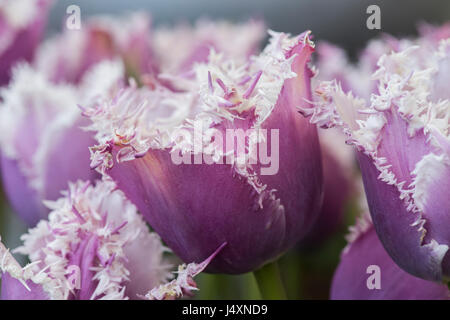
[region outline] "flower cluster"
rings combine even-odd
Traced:
[[[165,134],[160,131],[165,120],[168,131],[185,122],[184,108],[200,87],[190,71],[199,63],[208,63],[209,51],[220,51],[223,59],[234,59],[244,64],[257,49],[265,33],[262,22],[258,21],[235,25],[224,22],[215,23],[204,20],[194,27],[180,26],[172,30],[161,29],[152,31],[149,16],[140,13],[128,15],[122,18],[96,17],[87,20],[80,31],[67,30],[48,39],[38,46],[18,35],[22,30],[36,32],[43,28],[45,14],[51,2],[41,1],[33,5],[28,1],[19,1],[30,18],[26,24],[21,17],[14,17],[13,2],[8,1],[0,7],[9,36],[2,39],[2,54],[11,50],[19,62],[8,61],[7,78],[0,89],[0,139],[3,186],[13,208],[32,229],[22,237],[24,245],[14,251],[28,256],[30,264],[23,268],[3,245],[1,249],[2,299],[125,299],[129,298],[168,299],[179,297],[197,289],[193,277],[204,270],[225,245],[226,241],[220,243],[197,263],[179,266],[177,279],[170,281],[169,264],[165,256],[171,250],[164,248],[158,234],[150,231],[135,207],[106,175],[102,176],[90,164],[89,148],[104,140],[106,129],[98,127],[105,122],[117,144],[124,145],[142,138],[156,141]],[[177,54],[168,55],[166,49],[179,35],[184,39],[183,50],[172,51]],[[239,50],[228,50],[224,43],[234,37],[237,32],[241,37]],[[114,117],[114,109],[102,113],[105,105],[124,105],[130,106]],[[183,79],[191,86],[190,92],[181,93],[174,78]],[[139,128],[133,131],[134,139],[126,133],[122,133],[122,128],[133,128],[133,121],[141,122]],[[34,17],[39,17],[39,28],[32,26]],[[192,110],[199,110],[202,106],[191,104]],[[22,42],[31,45],[25,49],[20,46]],[[210,28],[215,30],[214,38],[209,32]],[[175,115],[169,115],[171,107]]]
[[[51,210],[47,220],[41,220],[37,226],[21,237],[25,244],[14,251],[29,257],[30,264],[22,268],[2,245],[0,253],[2,272],[6,273],[2,283],[2,298],[7,299],[21,298],[56,299],[136,299],[140,297],[151,299],[165,299],[177,297],[196,289],[195,282],[191,279],[203,270],[212,258],[220,251],[221,247],[203,263],[179,266],[178,278],[166,283],[171,276],[169,272],[170,264],[164,254],[168,249],[164,247],[158,235],[150,231],[134,205],[130,203],[111,181],[103,180],[93,185],[88,181],[80,181],[69,185],[69,189],[63,193],[63,197],[55,201],[45,202]]]
[[[448,88],[450,69],[450,24],[437,28],[423,24],[418,39],[397,39],[387,35],[371,41],[354,65],[341,48],[320,41],[316,49],[310,30],[297,35],[267,30],[260,19],[238,24],[201,20],[191,26],[153,27],[149,15],[139,12],[118,17],[96,16],[84,20],[80,30],[65,30],[40,42],[51,0],[5,0],[0,3],[0,160],[3,188],[12,208],[30,228],[20,238],[24,244],[11,251],[0,241],[1,299],[79,300],[174,299],[192,295],[198,288],[193,278],[203,272],[230,274],[255,273],[263,297],[284,297],[280,280],[272,264],[286,252],[317,251],[340,236],[340,228],[350,217],[349,211],[363,213],[351,229],[331,284],[331,299],[449,299],[449,291],[445,282],[450,278],[450,99]],[[376,278],[366,278],[369,270],[383,269],[383,287]],[[13,255],[22,254],[29,263],[23,267]],[[273,284],[274,293],[265,292],[270,281],[280,282]],[[175,276],[169,270],[181,260]]]

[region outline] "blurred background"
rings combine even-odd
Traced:
[[[416,35],[416,27],[418,23],[423,22],[438,24],[450,20],[450,0],[397,0],[393,1],[367,0],[229,0],[225,1],[213,0],[138,0],[128,1],[106,0],[58,0],[51,13],[49,29],[50,33],[59,30],[68,5],[75,4],[80,6],[82,17],[97,14],[119,14],[125,11],[146,10],[151,13],[155,25],[169,25],[182,21],[193,21],[204,16],[214,19],[226,19],[232,21],[240,21],[253,17],[262,17],[270,28],[276,31],[289,32],[293,34],[300,33],[307,29],[312,30],[316,39],[327,40],[346,48],[352,56],[371,38],[376,36],[380,31],[366,29],[366,22],[367,17],[366,10],[369,5],[378,5],[381,10],[381,31],[398,36]]]
[[[222,19],[238,22],[254,17],[262,18],[270,29],[297,34],[307,29],[312,30],[316,40],[326,40],[336,44],[347,50],[351,57],[355,57],[370,39],[376,37],[382,32],[401,37],[416,35],[418,23],[441,24],[450,20],[450,0],[397,0],[393,1],[363,0],[231,0],[224,1],[212,0],[143,0],[123,1],[101,0],[58,0],[52,10],[47,30],[48,37],[59,31],[66,16],[66,8],[73,3],[81,7],[81,19],[98,14],[119,14],[131,11],[144,10],[151,14],[154,26],[171,25],[180,22],[192,22],[200,18]],[[348,225],[354,222],[354,204],[349,204],[347,219],[335,236],[319,247],[297,248],[295,252],[286,254],[280,262],[285,278],[289,298],[327,299],[330,281],[341,251],[346,244],[344,238]],[[258,298],[258,293],[252,274],[239,276],[201,275],[199,281],[200,290],[197,298],[219,299],[228,298]],[[14,249],[21,243],[17,235],[22,234],[25,230],[23,223],[10,211],[0,187],[0,235],[7,246]],[[368,6],[375,4],[381,8],[381,30],[367,30],[366,25],[367,15],[366,10]]]

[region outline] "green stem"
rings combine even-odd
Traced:
[[[280,274],[277,261],[264,265],[261,269],[254,271],[254,273],[259,289],[261,293],[261,298],[269,300],[283,300],[287,298]]]

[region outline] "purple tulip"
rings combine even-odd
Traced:
[[[46,217],[48,211],[42,203],[43,199],[53,200],[58,198],[68,181],[74,181],[78,179],[93,180],[99,175],[89,169],[89,147],[94,141],[91,133],[81,129],[87,123],[76,104],[88,101],[95,101],[108,93],[123,76],[123,66],[118,62],[105,62],[87,73],[79,86],[52,83],[45,76],[28,65],[18,65],[13,71],[13,77],[9,86],[0,90],[0,138],[2,175],[5,192],[15,210],[30,226],[34,226],[39,220]]]
[[[257,20],[252,20],[248,22],[239,24],[234,24],[224,21],[215,22],[207,20],[198,20],[194,26],[183,24],[177,26],[173,28],[160,28],[154,31],[154,35],[153,44],[156,56],[158,60],[161,72],[172,74],[189,74],[194,63],[207,62],[209,54],[211,49],[224,54],[229,58],[238,59],[246,59],[259,51],[261,43],[266,34],[264,22]],[[174,50],[174,44],[176,44],[176,50]]]
[[[441,40],[450,38],[450,23],[446,21],[446,23],[440,26],[438,25],[433,25],[426,23],[421,23],[419,26],[419,34],[421,38],[424,38],[433,43],[438,44]]]
[[[357,64],[352,64],[343,49],[326,42],[320,42],[317,47],[317,60],[316,65],[319,71],[318,75],[314,80],[314,88],[321,81],[327,81],[336,80],[341,86],[344,93],[351,92],[361,98],[369,100],[372,93],[376,92],[377,87],[375,82],[371,78],[372,73],[376,71],[378,59],[383,55],[393,51],[398,51],[411,45],[409,41],[400,41],[388,35],[383,35],[382,39],[375,39],[370,41],[359,57]]]
[[[429,50],[438,47],[441,40],[448,39],[450,34],[450,23],[439,27],[426,24],[421,24],[419,30],[420,37],[416,39],[398,39],[388,34],[383,34],[381,37],[370,40],[359,56],[356,64],[352,64],[344,50],[332,44],[323,41],[318,43],[317,48],[317,60],[316,65],[319,71],[318,76],[313,79],[313,88],[318,82],[336,80],[340,85],[345,93],[351,92],[358,97],[369,101],[372,93],[378,93],[377,83],[372,79],[372,75],[378,68],[378,61],[381,56],[394,52],[398,52],[403,51],[412,46],[418,45],[421,48],[415,52],[420,56],[420,61],[427,61]]]
[[[379,68],[373,77],[378,83],[378,93],[372,95],[370,105],[362,99],[355,98],[351,93],[345,93],[335,81],[321,83],[316,92],[319,99],[313,113],[306,109],[305,113],[312,114],[311,121],[322,127],[340,126],[349,137],[347,142],[356,146],[369,206],[375,228],[385,248],[395,262],[406,271],[416,276],[429,280],[439,280],[450,276],[450,256],[447,252],[450,241],[450,233],[448,227],[450,220],[449,208],[450,162],[449,122],[450,106],[448,91],[442,89],[448,84],[450,71],[450,41],[442,41],[438,50],[425,46],[414,46],[400,52],[382,56],[378,62]]]
[[[446,285],[424,280],[413,276],[404,271],[395,264],[382,245],[369,218],[362,217],[352,231],[349,238],[351,241],[342,253],[340,263],[334,275],[331,291],[331,299],[348,300],[441,300],[450,298],[450,293]]]
[[[124,63],[127,74],[137,78],[142,75],[148,73],[152,74],[156,72],[156,63],[151,43],[151,21],[148,15],[140,13],[134,13],[117,19],[105,16],[97,16],[89,19],[85,22],[80,30],[66,30],[44,42],[38,49],[34,63],[37,69],[46,74],[52,82],[79,83],[87,72],[98,63],[105,60],[122,59]]]
[[[25,244],[14,251],[26,255],[30,260],[30,264],[23,269],[0,242],[0,266],[3,273],[1,299],[78,299],[82,300],[91,299],[169,299],[179,297],[184,294],[190,294],[192,290],[197,290],[193,277],[202,271],[214,257],[224,244],[205,261],[199,264],[181,265],[178,270],[178,278],[168,282],[171,277],[169,271],[170,265],[164,255],[167,250],[156,233],[150,232],[144,221],[135,208],[116,187],[112,181],[104,180],[93,185],[88,182],[79,181],[70,185],[63,197],[47,204],[52,210],[47,219],[40,221],[37,226],[21,237]]]
[[[111,101],[85,112],[93,122],[92,128],[97,131],[98,146],[92,148],[92,166],[111,177],[171,249],[185,261],[202,261],[223,242],[229,243],[207,269],[212,272],[239,273],[251,271],[276,258],[305,235],[315,220],[321,204],[322,186],[320,153],[316,130],[297,114],[297,107],[308,108],[310,99],[310,80],[312,73],[307,65],[314,48],[306,33],[291,39],[286,34],[272,33],[270,43],[264,52],[246,62],[231,60],[219,53],[211,51],[208,63],[198,63],[193,66],[194,79],[180,79],[186,91],[173,93],[165,88],[147,89],[125,88]],[[233,137],[226,143],[220,138],[226,136],[226,132],[236,133],[240,129],[241,133],[248,129],[267,131],[256,135],[249,133],[240,144]],[[252,163],[257,149],[264,157],[264,148],[273,157]]]
[[[11,67],[17,62],[22,60],[29,61],[33,58],[34,52],[43,33],[49,8],[52,1],[48,0],[38,0],[34,1],[22,0],[6,0],[1,2],[0,7],[0,86],[7,84],[11,76]]]
[[[340,83],[345,93],[346,91],[353,90],[361,94],[359,87],[360,83],[364,89],[366,87],[365,83],[369,80],[370,75],[366,75],[363,72],[359,72],[359,68],[350,64],[350,62],[344,49],[327,42],[323,41],[318,42],[317,49],[316,61],[315,65],[318,70],[317,76],[313,79],[313,83],[320,81],[328,81],[334,79]],[[366,76],[361,77],[361,74]]]

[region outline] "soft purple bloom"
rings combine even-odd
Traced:
[[[0,266],[3,273],[1,299],[81,299],[112,299],[116,300],[146,298],[151,299],[167,299],[179,297],[197,289],[192,278],[203,270],[225,244],[220,247],[205,262],[180,266],[177,279],[168,282],[172,276],[169,274],[170,265],[164,255],[167,250],[156,233],[150,232],[144,221],[135,208],[116,187],[112,181],[102,180],[93,185],[88,182],[79,181],[70,185],[63,197],[47,204],[52,210],[47,219],[40,221],[38,225],[21,237],[25,244],[14,251],[26,255],[30,260],[30,264],[23,268],[17,263],[8,250],[0,243]]]
[[[379,239],[367,213],[357,223],[352,229],[349,238],[350,242],[342,253],[340,263],[334,275],[331,291],[331,299],[356,300],[445,300],[450,299],[450,293],[446,285],[424,280],[413,276],[403,270],[393,261],[384,248]],[[378,283],[379,287],[375,287]],[[374,278],[379,276],[379,279]]]
[[[420,61],[426,61],[428,57],[429,51],[435,49],[439,46],[439,41],[450,38],[450,23],[440,26],[434,26],[426,24],[421,24],[419,28],[419,37],[415,39],[405,38],[399,39],[387,34],[382,34],[381,37],[370,40],[367,45],[359,55],[357,63],[351,63],[346,53],[343,49],[324,41],[319,42],[317,46],[317,58],[316,65],[318,70],[318,74],[313,80],[314,87],[321,81],[327,81],[336,80],[345,94],[351,92],[358,97],[369,101],[372,93],[378,93],[378,88],[377,83],[372,79],[372,75],[378,68],[378,61],[382,56],[390,53],[403,51],[412,46],[419,46],[420,48],[416,51],[416,55],[420,56]]]
[[[91,133],[81,129],[88,122],[83,118],[77,104],[89,101],[95,102],[110,91],[123,76],[123,67],[120,62],[106,62],[89,71],[78,86],[52,83],[45,75],[26,64],[20,64],[13,71],[13,76],[9,86],[0,90],[0,138],[2,175],[5,192],[15,210],[31,227],[41,219],[45,218],[48,211],[42,204],[43,199],[56,200],[69,181],[74,181],[78,179],[93,179],[99,175],[89,169],[89,147],[94,141]]]
[[[347,56],[345,50],[329,43],[325,42],[319,42],[317,49],[317,58],[316,65],[318,73],[313,82],[314,87],[321,81],[325,81],[336,80],[341,86],[344,93],[351,92],[360,97],[369,99],[371,93],[377,88],[371,79],[371,74],[376,70],[376,62],[381,55],[388,53],[390,48],[387,39],[380,40],[376,40],[372,40],[359,58],[357,64],[352,64]],[[376,58],[374,63],[373,59],[374,55]],[[365,54],[366,51],[371,54]]]
[[[317,44],[317,50],[315,65],[317,69],[317,74],[312,83],[320,81],[327,81],[335,79],[339,83],[340,83],[344,92],[351,90],[361,93],[360,91],[364,90],[366,86],[366,82],[370,80],[370,74],[364,74],[364,72],[360,72],[361,67],[356,67],[351,64],[344,49],[327,42],[322,41]],[[366,75],[363,77],[360,75]],[[360,84],[362,89],[360,89]]]
[[[420,37],[426,39],[431,42],[438,44],[441,40],[450,38],[450,23],[446,21],[446,23],[440,26],[438,25],[433,25],[426,23],[421,23],[419,26],[419,33]]]
[[[49,298],[47,293],[43,290],[42,285],[34,283],[32,280],[26,280],[26,286],[20,281],[11,276],[9,273],[3,273],[1,283],[0,296],[1,300],[48,300]]]
[[[316,91],[318,99],[314,112],[304,111],[312,115],[311,121],[322,127],[340,126],[348,136],[347,142],[356,146],[370,210],[376,231],[387,251],[396,263],[406,271],[416,276],[430,280],[440,280],[450,275],[450,255],[447,250],[450,243],[450,233],[448,227],[450,223],[450,196],[449,192],[450,180],[450,132],[449,127],[450,105],[448,90],[443,90],[449,82],[450,40],[442,40],[438,49],[426,45],[412,46],[405,50],[382,56],[378,63],[378,69],[372,78],[377,82],[378,94],[372,94],[370,102],[355,97],[350,93],[345,93],[336,81],[322,82]]]
[[[27,0],[5,0],[0,3],[0,86],[7,84],[11,76],[11,69],[15,63],[23,60],[29,61],[33,58],[34,52],[40,40],[44,30],[49,7],[52,2],[51,0],[37,0],[33,1]]]
[[[213,48],[234,58],[246,58],[257,50],[264,35],[264,26],[259,20],[235,25],[224,22],[199,21],[195,26],[181,25],[171,29],[161,28],[152,30],[150,17],[143,13],[134,13],[117,18],[113,18],[106,16],[95,16],[83,23],[83,28],[79,30],[65,30],[60,34],[44,42],[37,52],[35,64],[37,68],[47,74],[52,81],[78,83],[86,71],[101,61],[121,58],[124,63],[127,76],[131,76],[152,88],[156,82],[164,82],[164,77],[174,73],[187,75],[186,73],[194,63],[207,61],[209,50]],[[235,45],[228,45],[231,41]]]
[[[252,20],[248,22],[239,24],[234,24],[224,21],[220,21],[198,20],[194,26],[183,24],[170,28],[163,27],[155,30],[152,43],[161,73],[175,74],[180,73],[189,74],[194,63],[207,62],[211,48],[226,55],[227,57],[235,59],[246,59],[259,51],[261,42],[266,35],[264,23],[258,20]]]
[[[165,88],[125,88],[111,101],[85,112],[93,122],[92,128],[97,131],[98,146],[92,148],[92,166],[111,177],[139,210],[168,246],[185,261],[201,261],[224,242],[229,243],[210,265],[208,271],[234,273],[248,272],[277,257],[303,237],[314,222],[321,205],[322,187],[320,153],[316,129],[298,115],[298,107],[308,108],[310,99],[310,80],[312,73],[308,66],[313,47],[307,33],[291,38],[284,34],[272,32],[270,43],[260,55],[251,57],[248,61],[228,58],[223,54],[211,50],[207,63],[198,63],[193,66],[193,78],[172,78],[175,86],[184,90],[175,93]],[[246,139],[244,153],[238,155],[231,145],[224,146],[216,139],[219,134],[225,136],[226,129],[268,129],[267,135]],[[242,157],[251,157],[258,144],[265,141],[271,155],[280,154],[274,174],[260,174],[267,168],[267,164],[242,162]],[[190,162],[196,156],[207,157],[210,164],[203,162],[199,164],[177,163],[172,159],[175,154]],[[271,129],[279,130],[279,143],[273,139]],[[195,136],[197,125],[206,131],[204,135]],[[193,139],[177,133],[195,134]]]
[[[97,16],[89,19],[85,22],[80,30],[66,30],[44,42],[38,49],[34,63],[37,69],[43,72],[52,82],[79,83],[87,72],[98,63],[105,60],[122,59],[127,75],[138,78],[144,74],[155,74],[156,63],[151,43],[151,21],[148,15],[141,13],[134,13],[123,17],[113,18],[106,16]]]

